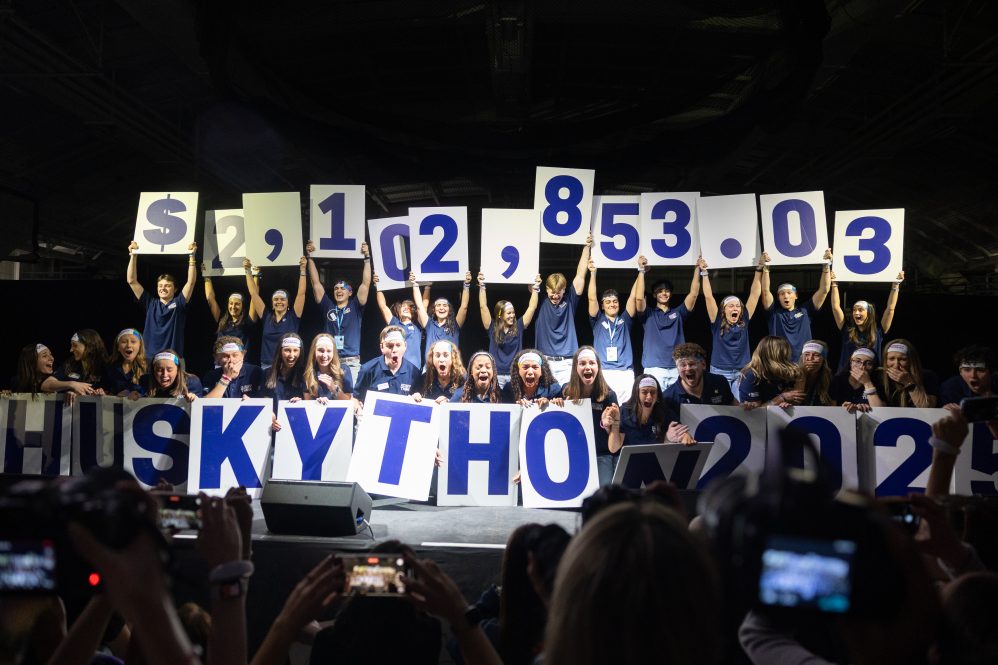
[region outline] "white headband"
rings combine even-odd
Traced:
[[[504,311],[514,311],[515,309],[514,305],[511,302],[507,301],[503,307]]]
[[[446,345],[446,349],[449,353],[451,350],[451,343],[447,340],[439,340],[433,344],[430,349],[430,353],[437,349],[441,344]]]
[[[384,336],[381,343],[390,342],[388,341],[404,342],[404,337],[401,332],[396,330],[392,330]]]
[[[282,348],[296,348],[300,349],[302,346],[302,341],[295,337],[287,337],[282,339],[281,344]]]
[[[597,356],[594,350],[590,349],[581,349],[577,354],[577,359],[580,360],[585,359],[583,358],[597,359]]]
[[[985,363],[979,362],[964,362],[959,365],[959,369],[978,369],[983,370],[987,369]]]
[[[862,300],[858,301],[857,301],[853,304],[853,308],[857,307],[861,307],[866,310],[869,311],[870,307],[869,303],[867,301]]]
[[[851,357],[858,357],[856,356],[865,357],[871,359],[876,359],[876,355],[873,351],[869,349],[864,347],[860,347],[853,352]]]
[[[78,333],[74,333],[71,337],[71,342],[75,342],[80,343],[81,339]]]
[[[450,304],[448,299],[441,297],[435,300],[433,304],[435,306],[442,303],[446,304]]]
[[[539,366],[542,365],[542,359],[540,355],[536,353],[532,352],[528,352],[521,355],[518,360],[518,366],[522,366],[525,362],[536,362]]]
[[[175,354],[168,352],[159,352],[154,357],[154,363],[161,360],[170,360],[175,364],[179,366],[179,358]]]
[[[641,379],[639,383],[639,388],[644,388],[653,387],[657,389],[660,387],[656,379],[652,377],[646,377]]]
[[[777,294],[785,290],[789,290],[795,293],[797,292],[796,287],[792,284],[788,283],[784,283],[779,285],[777,289]]]
[[[242,352],[244,349],[242,345],[234,342],[223,344],[220,350],[221,353],[236,352]]]
[[[908,346],[904,344],[895,342],[889,345],[886,352],[896,352],[907,356],[909,352]]]
[[[120,331],[116,337],[116,342],[124,336],[129,335],[133,335],[141,341],[142,337],[140,333],[135,329],[124,329]]]
[[[229,300],[235,299],[241,301],[243,300],[243,297],[241,293],[235,292],[229,295]]]
[[[802,348],[802,352],[813,352],[818,353],[824,357],[826,352],[826,350],[824,346],[818,343],[813,342],[809,342],[804,344]]]
[[[272,298],[272,299],[277,297],[282,296],[286,299],[288,298],[288,292],[282,289],[278,289],[273,293]]]
[[[737,296],[731,295],[724,298],[721,303],[722,307],[726,306],[730,302],[736,302],[741,304],[741,300]]]
[[[475,358],[479,356],[487,356],[492,363],[494,368],[495,363],[494,359],[490,353],[486,351],[478,351],[473,353],[469,359],[468,366],[470,370]]]
[[[48,349],[46,345],[38,343],[35,348],[36,354],[39,354]]]
[[[327,335],[321,335],[315,338],[315,344],[325,341],[328,345],[335,345],[333,338]]]

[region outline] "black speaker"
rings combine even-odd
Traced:
[[[359,484],[350,482],[286,480],[270,479],[264,487],[261,498],[261,504],[267,529],[272,533],[317,536],[346,536],[355,535],[362,529],[364,519],[369,521],[372,510],[372,498]]]

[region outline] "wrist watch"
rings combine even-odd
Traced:
[[[456,633],[462,632],[477,627],[482,620],[482,613],[477,605],[469,605],[465,610],[461,621],[457,624],[452,624],[451,628]]]

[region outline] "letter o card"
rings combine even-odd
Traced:
[[[564,407],[549,405],[543,412],[535,406],[524,409],[521,419],[519,454],[524,507],[547,508],[581,507],[583,499],[596,491],[598,485],[591,401],[587,399],[577,405],[567,400]]]

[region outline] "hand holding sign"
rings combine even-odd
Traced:
[[[140,245],[136,253],[151,254],[186,254],[189,243],[194,239],[198,196],[198,192],[171,192],[157,193],[143,192],[140,196],[134,239]]]

